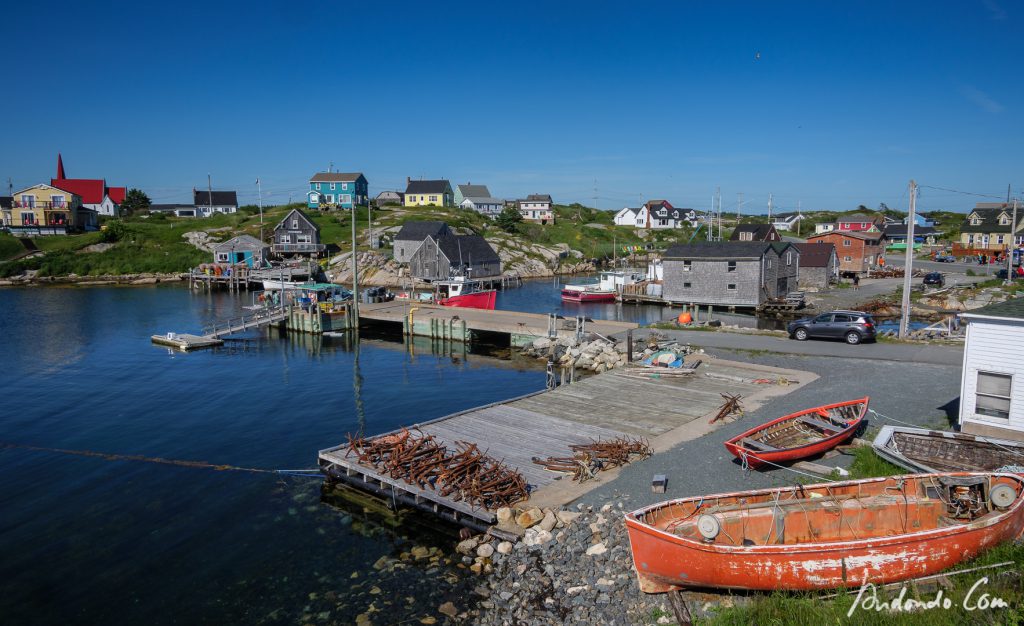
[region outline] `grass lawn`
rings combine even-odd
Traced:
[[[18,239],[8,233],[0,233],[0,261],[6,260],[25,251],[25,249],[18,240]]]
[[[953,568],[958,570],[1013,561],[1013,566],[949,576],[950,588],[923,583],[917,592],[908,585],[906,598],[915,598],[915,592],[922,601],[932,600],[941,588],[943,597],[951,599],[951,607],[914,612],[897,612],[865,610],[862,602],[851,616],[847,615],[856,600],[858,588],[841,592],[833,598],[824,598],[829,593],[795,593],[779,592],[757,595],[752,602],[715,611],[711,617],[698,620],[698,624],[720,626],[745,626],[749,624],[806,626],[820,624],[895,625],[918,626],[946,626],[1002,624],[1024,625],[1024,588],[1021,584],[1021,573],[1024,569],[1024,546],[1018,543],[1005,543]],[[851,479],[903,474],[904,470],[882,459],[869,446],[855,449],[855,457],[850,469]],[[964,602],[977,604],[983,593],[1003,599],[1010,607],[969,611],[964,609]],[[880,603],[895,598],[899,592],[898,588],[876,591]],[[990,579],[971,595],[971,587],[985,575]]]

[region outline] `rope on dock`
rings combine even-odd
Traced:
[[[216,464],[199,461],[168,459],[160,457],[150,457],[142,455],[128,455],[85,450],[78,450],[55,448],[5,442],[0,442],[0,448],[7,449],[16,449],[97,458],[108,461],[131,461],[205,469],[210,469],[218,471],[233,471],[253,473],[271,474],[317,478],[324,478],[317,468],[306,469],[272,469],[252,468],[223,464]]]

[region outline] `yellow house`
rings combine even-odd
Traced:
[[[448,207],[454,205],[452,188],[448,180],[415,180],[407,179],[407,187],[404,198],[404,206],[408,207],[421,206],[433,206]]]
[[[984,250],[1001,251],[1013,247],[1018,247],[1024,243],[1024,237],[1021,233],[1024,228],[1024,208],[1018,208],[1017,228],[1011,228],[1013,205],[1008,203],[978,203],[961,225],[961,236],[958,249],[966,251],[975,250]],[[1014,235],[1011,241],[1011,229]]]
[[[9,227],[14,234],[66,234],[70,232],[95,229],[97,222],[97,215],[95,211],[83,207],[81,196],[46,184],[40,184],[13,193]]]

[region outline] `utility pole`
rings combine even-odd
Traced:
[[[743,203],[743,193],[739,191],[738,195],[737,208],[737,212],[736,221],[738,227],[741,219],[741,210]]]
[[[354,329],[358,330],[359,324],[359,305],[358,282],[357,248],[356,235],[356,211],[354,205],[351,212],[352,232],[352,273],[353,295],[353,319]]]
[[[713,195],[711,205],[707,215],[708,216],[707,225],[708,223],[707,236],[707,241],[709,242],[713,241],[714,228],[715,220],[715,203]]]
[[[261,236],[260,238],[261,242],[264,241],[264,225],[263,212],[262,197],[260,180],[257,178],[256,182],[258,190],[258,198],[260,214],[261,232]]]
[[[801,208],[801,202],[802,201],[798,200],[798,208],[796,221],[797,223],[797,238],[800,234],[801,223],[803,218]]]
[[[213,211],[212,194],[212,177],[210,173],[208,173],[208,192],[209,208],[209,212],[212,216]]]
[[[722,242],[723,238],[722,210],[721,198],[721,194],[720,187],[716,187],[716,200],[717,204],[718,226],[718,233],[717,240]]]
[[[911,180],[909,184],[910,197],[907,230],[907,241],[904,267],[905,273],[903,287],[899,333],[900,338],[906,338],[908,333],[910,306],[911,280],[912,276],[914,231],[917,187],[915,180]]]
[[[1017,208],[1018,204],[1017,198],[1013,198],[1013,205],[1012,218],[1010,232],[1010,242],[1007,248],[1007,277],[1003,284],[1008,285],[1012,284],[1013,274],[1013,258],[1016,247]]]

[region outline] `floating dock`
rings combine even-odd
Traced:
[[[723,403],[722,393],[742,395],[744,406],[751,410],[764,397],[785,393],[818,377],[813,374],[709,359],[690,376],[640,378],[621,370],[612,370],[569,385],[465,411],[423,423],[409,422],[408,429],[416,428],[452,448],[458,440],[474,443],[490,456],[521,472],[531,488],[531,506],[563,506],[615,474],[615,470],[599,474],[599,479],[580,484],[531,462],[533,457],[571,457],[570,445],[623,436],[648,439],[656,452],[666,450],[684,440],[718,427],[707,423]],[[348,455],[348,446],[343,444],[319,452],[320,469],[332,479],[435,514],[453,521],[492,525],[496,520],[494,511],[478,508],[378,472],[374,468],[362,465],[354,455]],[[786,385],[773,384],[781,378]]]

